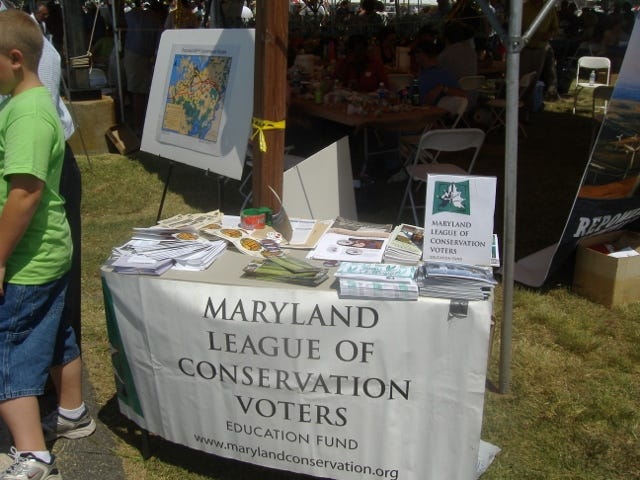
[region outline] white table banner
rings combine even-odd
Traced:
[[[342,479],[467,480],[474,478],[480,440],[492,301],[474,302],[451,311],[448,300],[390,301],[340,300],[333,290],[232,285],[219,285],[152,277],[119,275],[103,270],[108,329],[121,411],[143,428],[166,439],[199,450],[260,465],[312,475]]]

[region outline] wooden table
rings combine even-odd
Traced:
[[[365,173],[369,157],[390,152],[387,150],[370,152],[368,142],[368,132],[370,128],[398,132],[414,132],[423,130],[426,126],[444,117],[448,112],[444,109],[434,106],[418,106],[399,111],[385,111],[367,114],[347,114],[347,103],[331,104],[318,104],[313,101],[297,98],[290,102],[290,108],[298,113],[323,119],[351,127],[356,131],[362,129],[364,136],[364,160],[360,175]]]
[[[406,129],[408,125],[413,130],[422,128],[446,115],[447,111],[435,106],[428,106],[410,107],[406,110],[398,111],[384,111],[379,114],[347,114],[347,103],[333,104],[318,104],[310,100],[298,99],[293,99],[290,105],[292,109],[304,114],[328,120],[348,126],[357,128],[370,127],[385,129]]]

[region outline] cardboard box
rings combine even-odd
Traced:
[[[583,239],[580,241],[577,249],[573,283],[573,290],[577,293],[597,302],[609,307],[640,301],[640,255],[619,258],[611,256],[606,253],[608,245],[614,245],[618,249],[622,247],[631,247],[640,253],[640,234],[634,232],[618,231]]]
[[[107,138],[109,139],[116,148],[120,154],[124,155],[139,150],[140,146],[140,141],[133,131],[125,124],[120,124],[109,128],[106,133]]]

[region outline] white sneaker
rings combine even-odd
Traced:
[[[18,454],[14,446],[8,455],[13,458],[13,462],[0,476],[0,480],[63,480],[55,464],[55,458],[53,454],[50,463],[43,462],[30,453],[22,454]]]
[[[72,439],[77,439],[86,437],[94,433],[96,429],[96,423],[86,408],[78,419],[70,419],[60,414],[55,410],[42,419],[42,427],[46,441],[51,441],[61,437]]]

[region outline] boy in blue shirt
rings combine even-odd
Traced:
[[[41,425],[37,396],[43,393],[50,365],[67,363],[78,357],[79,351],[72,330],[60,322],[72,252],[70,233],[59,188],[64,150],[64,134],[49,92],[38,79],[37,70],[43,44],[41,31],[31,17],[17,9],[0,12],[0,95],[11,95],[0,106],[0,415],[10,430],[15,446],[12,450],[13,464],[0,475],[0,480],[62,480],[53,456],[47,449]]]

